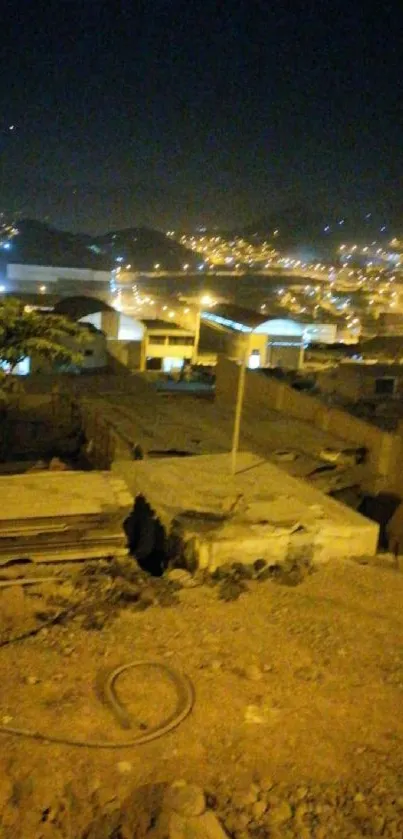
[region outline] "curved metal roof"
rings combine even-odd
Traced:
[[[87,296],[73,296],[71,297],[64,297],[57,302],[54,308],[55,314],[65,315],[74,320],[78,320],[85,316],[105,311],[117,311],[103,300],[98,298]]]

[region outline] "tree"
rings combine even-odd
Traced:
[[[76,347],[87,339],[86,332],[77,324],[62,316],[38,312],[17,299],[7,298],[0,302],[0,366],[12,372],[16,365],[25,358],[34,355],[39,355],[52,362],[63,364],[79,364],[83,356]]]

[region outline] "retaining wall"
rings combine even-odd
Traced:
[[[273,378],[268,378],[263,374],[247,370],[245,381],[245,397],[244,404],[248,412],[258,412],[264,409],[274,410],[292,418],[310,423],[319,429],[340,438],[348,446],[366,446],[369,452],[368,465],[368,472],[382,479],[382,484],[379,488],[394,488],[400,474],[399,468],[403,436],[386,432],[340,409],[328,407],[315,397],[298,392],[286,384]],[[216,368],[216,401],[221,407],[235,406],[240,365],[226,357],[220,356]]]

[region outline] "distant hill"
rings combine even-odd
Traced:
[[[117,259],[123,258],[123,265],[131,264],[133,270],[153,270],[157,264],[162,270],[169,270],[174,271],[182,269],[184,264],[188,264],[190,269],[196,270],[198,265],[203,261],[203,257],[186,248],[157,230],[142,227],[140,228],[131,228],[109,232],[97,238],[93,238],[93,243],[110,256],[112,264],[116,264]]]
[[[132,270],[152,271],[157,263],[162,270],[180,270],[186,262],[190,269],[196,269],[202,258],[158,231],[146,228],[132,228],[120,231],[114,231],[98,236],[61,231],[37,220],[23,219],[17,222],[18,234],[11,241],[9,250],[2,252],[2,261],[13,263],[62,266],[109,271],[118,264],[117,259],[121,257],[123,265],[131,264]]]
[[[310,246],[322,251],[334,250],[336,246],[343,242],[367,243],[373,240],[386,242],[403,230],[403,213],[394,213],[390,215],[378,211],[371,213],[326,213],[304,205],[297,204],[269,214],[243,229],[242,234],[248,237],[255,236],[266,238],[271,241],[281,250],[292,247]]]

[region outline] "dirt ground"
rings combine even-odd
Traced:
[[[288,827],[278,834],[243,818],[243,831],[229,818],[228,835],[239,837],[291,836],[300,837],[403,835],[403,785],[403,574],[385,565],[363,565],[344,560],[321,567],[295,587],[247,580],[248,590],[235,601],[219,600],[216,587],[204,586],[180,589],[170,605],[154,604],[143,610],[133,603],[121,604],[113,619],[86,630],[79,616],[18,642],[0,648],[0,723],[83,739],[125,740],[128,736],[98,697],[94,685],[99,670],[135,660],[162,661],[187,674],[194,686],[195,700],[192,712],[174,732],[137,748],[101,749],[63,746],[0,734],[0,835],[6,839],[73,839],[129,836],[106,828],[91,834],[95,803],[107,813],[127,801],[135,789],[186,778],[226,801],[258,780],[268,788],[291,789],[340,790],[357,798],[357,790],[377,790],[378,801],[395,806],[390,831],[384,819],[366,827],[329,829]],[[119,681],[118,694],[133,717],[146,726],[156,723],[171,710],[175,694],[159,674],[146,669],[128,672]],[[0,640],[4,641],[38,625],[38,615],[57,586],[52,583],[28,589],[8,588],[0,592]],[[138,826],[130,836],[156,835]]]

